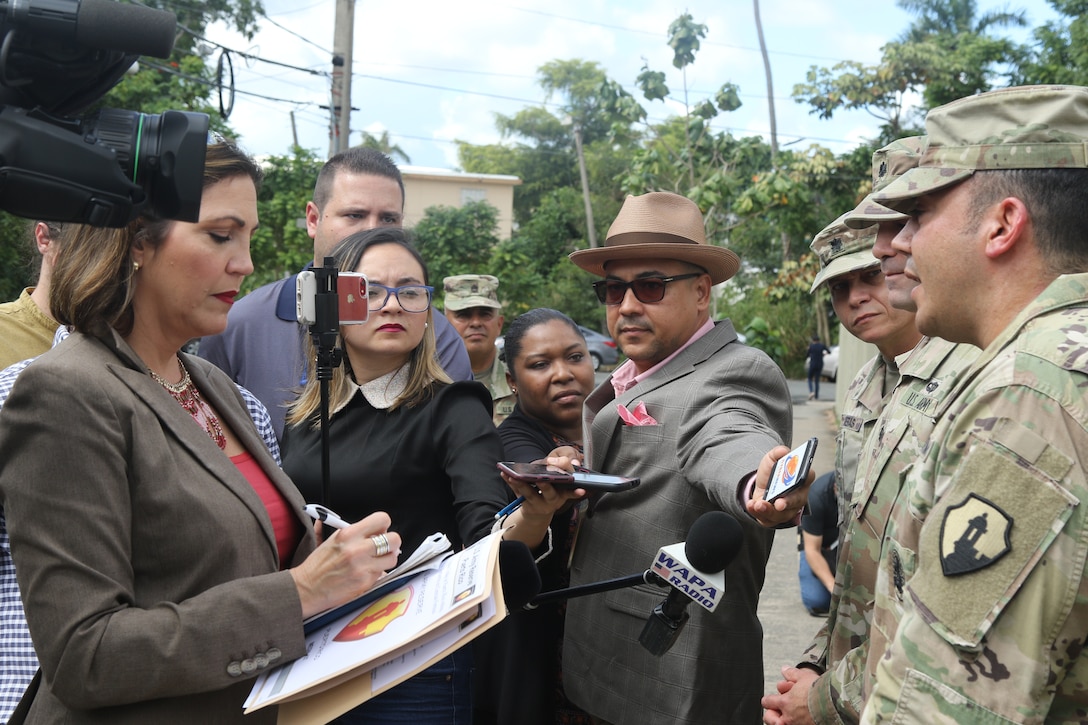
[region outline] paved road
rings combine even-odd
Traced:
[[[808,614],[801,601],[797,573],[799,559],[797,530],[785,530],[777,533],[768,566],[759,606],[759,616],[764,629],[764,670],[765,692],[774,692],[782,665],[794,665],[824,620]],[[794,445],[812,436],[818,436],[819,442],[813,467],[818,476],[833,469],[835,453],[834,403],[835,385],[827,382],[821,384],[821,401],[807,401],[806,381],[789,381],[794,407]]]

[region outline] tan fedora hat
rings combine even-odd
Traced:
[[[586,271],[602,277],[606,276],[606,265],[613,261],[636,259],[671,259],[693,264],[706,269],[714,285],[731,278],[739,270],[740,258],[728,249],[707,244],[702,215],[697,205],[685,197],[669,192],[651,192],[640,196],[628,195],[619,213],[609,229],[603,247],[576,251],[569,255],[570,260]]]

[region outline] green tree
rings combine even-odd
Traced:
[[[8,301],[17,298],[24,287],[31,286],[37,281],[34,271],[37,267],[37,252],[30,240],[29,220],[6,213],[0,213],[0,238],[3,242],[0,246],[0,301]]]
[[[544,107],[529,107],[512,116],[497,116],[497,126],[506,139],[518,138],[518,142],[479,146],[463,143],[458,147],[462,166],[466,171],[517,175],[524,182],[514,190],[514,235],[495,247],[487,270],[501,279],[500,291],[507,320],[533,307],[549,307],[560,310],[581,323],[600,329],[604,314],[590,287],[592,277],[567,261],[569,252],[587,246],[586,215],[570,128]],[[600,233],[617,213],[623,198],[614,179],[630,165],[630,141],[613,142],[598,135],[583,147],[595,219],[601,220]]]
[[[258,197],[258,210],[260,225],[251,242],[251,253],[255,272],[245,280],[243,291],[249,291],[267,283],[294,274],[313,259],[313,245],[303,223],[306,205],[311,199],[315,181],[323,162],[310,151],[296,147],[291,155],[272,156],[263,163],[264,179]]]
[[[473,201],[465,204],[461,207],[435,206],[426,208],[423,218],[413,228],[414,241],[427,263],[430,279],[437,289],[444,277],[453,275],[488,272],[491,268],[490,263],[493,250],[499,241],[497,233],[498,210],[486,201]]]
[[[806,82],[793,87],[795,101],[812,105],[812,113],[826,119],[839,110],[863,109],[881,121],[881,133],[875,141],[880,145],[920,131],[921,115],[927,109],[1007,83],[1025,56],[1025,49],[1009,39],[993,35],[997,28],[1024,25],[1023,12],[995,12],[978,15],[975,0],[898,0],[898,5],[917,17],[899,39],[883,46],[881,61],[874,66],[846,60],[830,68],[811,67],[806,76]],[[922,93],[925,103],[922,109],[905,108],[905,99],[916,93]]]
[[[915,15],[915,20],[902,36],[903,43],[930,47],[928,73],[924,94],[927,107],[933,107],[1006,84],[1009,78],[1007,67],[1016,65],[1024,58],[1025,49],[1009,39],[995,36],[992,32],[1001,28],[1026,26],[1025,11],[992,11],[979,14],[976,0],[897,0],[897,5]]]
[[[603,322],[603,311],[591,288],[592,277],[568,261],[567,254],[584,246],[584,217],[579,189],[571,186],[553,190],[543,198],[533,217],[508,240],[503,241],[494,250],[490,269],[501,281],[500,289],[504,303],[504,313],[508,320],[534,307],[547,307],[560,310],[580,323],[599,329]],[[608,209],[612,219],[618,211],[618,205]]]
[[[410,164],[411,160],[404,150],[398,144],[393,144],[387,130],[383,130],[380,136],[375,136],[365,130],[362,134],[362,138],[361,147],[372,148],[380,151],[395,160],[399,158],[404,164]]]
[[[1055,84],[1088,85],[1088,0],[1049,0],[1050,4],[1062,17],[1037,28],[1033,31],[1034,47],[1030,56],[1015,72],[1013,82],[1017,84]]]
[[[707,185],[707,176],[722,177],[714,172],[718,159],[713,158],[722,139],[715,137],[709,122],[721,112],[729,112],[741,107],[737,86],[731,83],[722,84],[712,100],[704,100],[694,105],[690,103],[686,72],[707,33],[707,25],[696,23],[690,13],[685,13],[669,24],[668,43],[674,54],[673,65],[682,71],[684,114],[678,122],[668,122],[650,128],[651,161],[659,181],[664,182],[665,170],[671,168],[671,185],[657,188],[691,189]],[[606,89],[606,97],[613,102],[609,110],[633,123],[644,120],[648,115],[626,92],[614,85]],[[663,101],[670,93],[663,74],[644,66],[636,81],[647,101]],[[716,200],[705,199],[697,202],[704,209]],[[625,184],[627,190],[637,194],[631,187]],[[635,177],[628,177],[627,182],[633,182]]]
[[[837,111],[862,109],[880,121],[880,132],[874,140],[878,147],[904,136],[920,133],[921,116],[916,110],[906,106],[906,97],[923,90],[928,75],[926,69],[934,63],[931,46],[896,43],[889,43],[882,47],[882,61],[872,66],[853,61],[843,61],[829,69],[812,66],[806,74],[806,82],[794,86],[792,95],[797,103],[806,103],[812,107],[810,112],[822,119],[831,119]]]
[[[557,117],[566,125],[567,118],[574,128],[582,129],[583,141],[587,144],[606,137],[611,129],[606,114],[602,112],[602,100],[599,93],[600,87],[608,78],[598,63],[575,59],[549,61],[538,68],[538,83],[545,92],[545,104],[557,95],[563,98]],[[572,140],[568,131],[568,138]]]
[[[776,152],[760,138],[735,139],[732,135],[713,131],[710,121],[720,113],[735,110],[740,104],[736,86],[726,83],[713,98],[691,104],[684,80],[685,113],[648,128],[647,139],[620,182],[627,193],[641,193],[657,189],[673,190],[695,201],[703,212],[710,243],[727,244],[743,256],[748,271],[758,269],[770,272],[796,256],[795,245],[825,224],[826,209],[852,203],[857,185],[853,169],[840,165],[829,150],[815,145],[806,152]],[[707,28],[685,13],[669,26],[669,43],[674,52],[674,66],[684,71],[692,63]],[[638,79],[645,98],[650,102],[668,95],[663,76],[644,67]],[[645,111],[631,108],[623,93],[613,90],[612,97],[625,103],[630,120],[645,119]]]
[[[543,107],[529,107],[512,116],[496,115],[496,126],[503,138],[503,143],[479,146],[459,141],[458,154],[461,167],[467,172],[517,175],[523,183],[514,189],[514,221],[519,225],[527,223],[544,196],[555,188],[579,185],[577,164],[569,131],[560,120]],[[518,141],[508,145],[508,139]]]

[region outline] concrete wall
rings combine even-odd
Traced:
[[[485,200],[499,211],[497,233],[500,239],[508,239],[512,234],[513,211],[513,189],[523,182],[515,176],[484,174],[471,174],[440,169],[400,166],[405,186],[405,227],[412,227],[421,220],[427,207],[435,206],[460,207],[468,201]]]

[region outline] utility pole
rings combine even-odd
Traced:
[[[330,156],[347,149],[349,145],[351,101],[352,59],[354,15],[354,0],[336,0],[333,51],[332,86],[331,99],[333,108],[330,132]]]
[[[597,248],[597,243],[595,225],[591,203],[586,165],[583,151],[581,127],[578,122],[572,120],[576,149],[579,165],[586,217],[588,239],[590,248]]]

